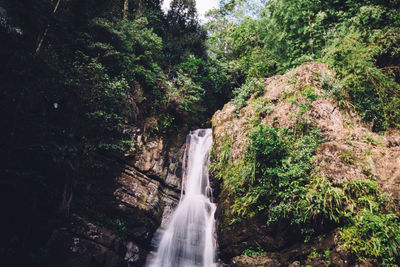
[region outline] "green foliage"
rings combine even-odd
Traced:
[[[127,237],[127,232],[126,223],[122,220],[118,218],[114,219],[114,220],[110,218],[105,218],[104,221],[104,226],[108,227],[110,229],[119,236],[124,239],[128,238]]]
[[[172,0],[166,17],[167,21],[166,30],[164,34],[165,38],[164,52],[166,56],[166,66],[173,74],[177,69],[176,67],[187,59],[191,54],[198,58],[204,58],[205,54],[205,47],[204,42],[206,37],[206,33],[197,20],[197,12],[194,0]]]
[[[350,250],[352,252],[357,256],[358,260],[363,261],[370,258],[374,258],[379,260],[383,266],[395,266],[399,263],[400,249],[400,225],[398,217],[394,214],[390,213],[381,213],[367,209],[364,209],[356,215],[352,224],[343,228],[343,232],[341,236],[341,241],[346,249]]]
[[[261,78],[288,71],[306,61],[321,61],[326,63],[337,72],[337,82],[332,82],[325,79],[323,83],[328,94],[337,97],[341,106],[353,106],[360,114],[364,120],[372,122],[374,131],[384,130],[388,127],[399,127],[400,109],[399,81],[400,77],[399,65],[400,57],[399,35],[400,21],[398,14],[398,1],[341,1],[338,5],[336,1],[306,0],[295,1],[283,0],[265,1],[258,2],[258,8],[251,10],[255,1],[249,0],[221,2],[220,9],[210,12],[211,20],[207,24],[210,35],[208,41],[211,52],[227,59],[230,67],[228,71],[235,79],[235,102],[240,107],[244,106],[246,97],[250,94],[248,88],[241,85],[251,77]],[[302,105],[300,113],[306,112],[310,106]]]
[[[232,99],[232,103],[237,106],[237,111],[238,111],[242,108],[247,105],[247,101],[250,96],[255,93],[260,94],[264,92],[264,89],[265,85],[264,85],[262,80],[257,78],[249,78],[241,87],[237,88],[236,87],[233,91],[234,98]]]
[[[383,130],[390,126],[398,126],[399,97],[398,93],[399,84],[395,80],[392,74],[376,66],[376,59],[379,49],[375,42],[366,44],[362,42],[362,37],[360,33],[354,32],[333,40],[331,46],[328,47],[324,59],[328,64],[338,71],[343,87],[337,96],[340,100],[349,98],[363,119],[369,121],[373,121],[375,130]]]
[[[314,87],[309,85],[310,86],[306,86],[302,89],[301,94],[303,96],[309,101],[314,101],[318,99],[319,95],[315,93],[315,89]]]
[[[131,85],[138,83],[149,92],[155,94],[147,100],[155,101],[154,97],[159,98],[155,100],[160,101],[160,96],[157,91],[164,79],[160,65],[162,49],[162,39],[154,33],[149,26],[146,18],[142,17],[133,21],[121,19],[94,18],[90,24],[90,34],[82,35],[82,42],[85,48],[85,53],[91,56],[96,56],[101,63],[106,67],[108,72],[113,76],[122,77]]]
[[[222,186],[223,194],[227,195],[230,202],[229,211],[226,215],[231,225],[253,217],[264,218],[267,225],[275,223],[289,222],[292,226],[296,226],[306,242],[321,231],[320,225],[330,225],[342,227],[343,234],[340,239],[345,248],[356,255],[359,261],[367,259],[376,259],[387,267],[399,262],[400,237],[398,216],[392,213],[388,200],[385,196],[380,194],[377,183],[369,179],[361,180],[354,180],[338,185],[334,185],[326,178],[314,174],[313,154],[321,142],[321,137],[318,130],[303,122],[286,129],[279,129],[259,125],[248,137],[247,149],[241,159],[232,162],[230,152],[233,144],[232,140],[226,137],[219,147],[219,151],[213,151],[212,163],[211,168],[217,178],[223,180]],[[343,156],[344,160],[353,162],[353,152],[346,151]],[[256,254],[255,249],[249,248],[242,253],[248,255]],[[326,251],[322,255],[327,261],[330,257],[330,251]],[[316,251],[312,256],[320,256]]]
[[[104,66],[95,59],[82,55],[79,60],[73,63],[70,79],[66,81],[66,86],[76,93],[76,96],[80,101],[81,108],[79,116],[84,121],[78,122],[77,133],[82,141],[82,146],[89,151],[96,151],[97,149],[127,151],[130,146],[123,137],[122,132],[124,125],[124,118],[129,111],[127,104],[127,96],[128,84],[125,79],[112,78],[108,75]],[[81,88],[82,84],[84,84],[85,88]]]
[[[341,152],[339,156],[339,158],[341,158],[345,163],[350,164],[354,164],[356,160],[356,158],[354,152],[350,149],[345,152]]]
[[[338,97],[340,96],[340,92],[342,92],[343,86],[343,85],[340,80],[325,74],[326,73],[319,73],[318,77],[321,87],[324,91],[327,96],[334,96]]]
[[[0,141],[2,156],[0,172],[2,193],[2,203],[14,203],[3,208],[9,217],[3,221],[9,232],[1,237],[6,240],[0,244],[0,254],[6,266],[32,266],[31,257],[41,254],[41,247],[45,246],[53,229],[60,226],[70,212],[68,199],[72,195],[71,211],[83,216],[96,200],[85,197],[117,175],[118,167],[107,161],[109,157],[118,157],[131,148],[127,126],[142,127],[150,116],[158,123],[158,133],[171,134],[180,123],[190,124],[195,122],[183,119],[186,113],[196,114],[196,123],[201,124],[211,112],[226,102],[225,94],[230,95],[230,77],[225,70],[227,63],[220,59],[207,59],[204,49],[205,34],[198,23],[195,10],[188,14],[176,7],[168,16],[161,9],[161,1],[129,1],[129,7],[124,19],[123,14],[123,1],[93,0],[82,1],[74,0],[61,1],[55,10],[58,1],[38,0],[34,1],[0,1],[0,109],[0,125],[2,129]],[[168,84],[173,84],[180,93],[180,103],[168,103]],[[125,230],[123,221],[113,220],[106,225],[121,235]],[[181,70],[177,79],[177,68],[183,62],[188,62]],[[178,24],[187,15],[184,26]],[[190,53],[196,55],[196,59],[189,58]],[[28,257],[17,257],[18,253]]]
[[[218,158],[217,156],[213,161],[211,169],[212,168],[216,169],[220,169],[225,166],[224,165],[228,163],[230,159],[230,154],[233,142],[227,135],[223,135],[221,143],[219,152],[218,153],[214,150],[212,151],[212,155],[215,156],[218,154]],[[223,177],[224,176],[220,176],[216,178],[218,178],[222,179]]]
[[[378,185],[375,181],[369,180],[354,180],[348,182],[344,184],[344,189],[347,195],[354,199],[358,199],[367,195],[371,195],[375,197],[381,202],[383,201],[383,196],[380,196],[378,190]]]
[[[384,145],[385,144],[381,141],[372,137],[373,136],[368,135],[364,135],[361,139],[362,142],[372,145],[376,146],[380,146],[383,147]]]
[[[315,60],[327,63],[337,74],[332,78],[320,74],[319,81],[325,97],[335,97],[340,107],[354,109],[360,114],[363,120],[370,122],[374,131],[381,131],[391,127],[399,127],[400,109],[399,83],[400,79],[399,64],[400,60],[399,37],[400,18],[398,12],[398,1],[339,1],[303,0],[298,1],[280,0],[269,1],[254,14],[248,11],[247,6],[255,1],[222,1],[219,9],[210,12],[211,20],[207,25],[210,35],[208,42],[211,52],[220,57],[224,57],[230,66],[226,70],[235,82],[232,101],[239,109],[249,104],[253,105],[257,121],[268,109],[263,110],[264,101],[255,98],[248,103],[249,97],[255,93],[254,86],[249,86],[252,81],[286,71],[306,61]],[[312,159],[320,139],[307,124],[299,123],[292,129],[273,129],[257,128],[248,137],[247,147],[241,159],[219,160],[219,151],[213,157],[217,163],[212,168],[217,177],[223,180],[223,193],[229,197],[230,207],[227,216],[231,223],[254,217],[265,218],[267,224],[288,221],[301,231],[306,241],[320,230],[319,225],[342,226],[344,230],[342,241],[347,249],[356,254],[359,260],[368,258],[377,260],[385,265],[398,264],[398,218],[391,213],[387,200],[378,191],[378,184],[371,180],[356,180],[339,185],[315,174]],[[287,94],[287,101],[298,106],[298,112],[304,115],[311,107],[311,103],[320,97],[311,86],[295,92],[289,87]],[[338,156],[347,164],[355,164],[357,159],[353,151],[349,149]],[[376,146],[385,145],[371,137],[365,135],[361,141]],[[382,221],[390,226],[388,231],[384,230]],[[374,179],[369,170],[365,170],[369,178]],[[346,127],[353,127],[351,122],[346,122]]]
[[[342,189],[337,187],[333,187],[329,180],[322,177],[314,176],[310,181],[310,183],[306,186],[307,190],[305,198],[300,202],[299,207],[300,211],[305,215],[303,219],[302,217],[304,223],[317,223],[323,221],[324,219],[328,219],[333,222],[338,223],[341,221],[344,215],[344,208],[347,198],[344,193]]]
[[[320,133],[305,122],[289,129],[276,129],[260,125],[255,131],[250,134],[247,149],[242,159],[234,163],[221,160],[218,156],[216,162],[212,164],[212,169],[216,174],[216,178],[223,178],[223,187],[234,200],[231,207],[233,216],[232,223],[236,222],[244,218],[249,218],[260,213],[266,213],[267,217],[266,223],[270,224],[284,218],[290,220],[295,224],[300,224],[304,217],[299,211],[300,198],[305,198],[307,189],[306,185],[312,168],[312,157],[320,141]]]
[[[285,155],[286,151],[284,142],[279,137],[276,129],[267,126],[259,125],[257,129],[250,134],[249,138],[249,142],[247,146],[247,151],[244,157],[244,161],[251,161],[255,163],[254,176],[251,178],[252,182],[259,177],[268,176],[270,170],[271,171],[278,166],[282,160]]]
[[[167,87],[166,94],[163,101],[169,106],[177,105],[180,113],[189,113],[190,117],[185,119],[187,124],[189,122],[197,124],[204,121],[211,116],[212,116],[216,109],[226,103],[231,93],[231,82],[229,74],[225,71],[226,67],[225,63],[212,56],[206,60],[197,58],[193,55],[189,55],[187,59],[177,66],[176,76],[171,82],[167,82]]]
[[[167,113],[168,114],[161,115],[160,120],[155,122],[154,129],[158,132],[164,133],[165,134],[172,130],[173,125],[174,127],[174,122],[175,118],[171,116],[171,115]]]
[[[242,253],[242,255],[250,256],[250,257],[254,255],[259,256],[264,256],[266,252],[264,250],[261,246],[256,247],[258,248],[249,247],[251,248],[246,248]]]
[[[326,266],[330,266],[331,264],[331,252],[329,248],[325,250],[324,253],[325,260],[327,261]]]
[[[174,86],[172,86],[168,96],[169,101],[175,101],[178,105],[180,109],[196,114],[198,114],[204,111],[202,104],[201,106],[202,101],[202,97],[204,94],[204,89],[192,79],[190,75],[182,71],[178,71]]]
[[[389,207],[387,198],[379,193],[377,182],[370,180],[354,180],[344,184],[344,190],[350,201],[347,207],[347,214],[346,219],[348,222],[343,228],[343,232],[341,236],[341,242],[346,249],[354,253],[360,262],[372,258],[378,260],[385,266],[394,266],[399,263],[400,257],[400,225],[398,216],[392,213]]]
[[[257,115],[257,117],[265,117],[266,115],[271,113],[274,109],[275,105],[270,101],[266,100],[262,97],[258,97],[260,98],[256,98],[253,102],[252,105]]]
[[[309,259],[313,259],[319,256],[319,253],[315,250],[311,252],[307,257]]]

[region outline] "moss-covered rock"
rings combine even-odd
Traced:
[[[318,266],[322,261],[335,266],[350,266],[368,259],[386,265],[399,263],[400,235],[394,228],[386,230],[379,226],[378,218],[394,227],[398,226],[398,200],[400,196],[400,159],[399,132],[391,129],[381,135],[372,132],[372,125],[363,122],[353,108],[338,101],[334,95],[337,82],[332,71],[325,64],[310,62],[302,65],[286,74],[265,79],[265,91],[254,93],[242,108],[228,102],[222,110],[216,112],[212,119],[214,139],[212,165],[212,171],[219,182],[218,240],[222,257],[228,261],[250,247],[261,247],[268,253],[273,252],[284,266],[296,262]],[[372,240],[356,241],[366,234],[360,227],[365,209],[373,214],[367,219],[373,221],[369,236]],[[376,241],[382,246],[376,250],[361,247]],[[280,141],[283,147],[280,155],[274,150]],[[312,259],[307,257],[315,250],[320,254]],[[330,242],[325,243],[318,241],[333,235]],[[308,241],[309,249],[299,249]],[[276,131],[276,137],[271,137],[270,131]],[[360,235],[351,235],[356,232]]]

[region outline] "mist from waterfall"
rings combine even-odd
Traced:
[[[211,202],[212,192],[210,185],[208,171],[209,159],[209,155],[212,143],[212,129],[198,129],[189,133],[186,140],[186,145],[183,163],[183,174],[181,199],[176,209],[173,214],[170,222],[162,236],[155,257],[148,265],[151,267],[185,267],[198,266],[211,267],[216,266],[215,257],[216,243],[214,235],[214,227],[215,223],[214,214],[217,206]]]

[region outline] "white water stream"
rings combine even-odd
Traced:
[[[214,225],[215,225],[214,214],[217,206],[211,202],[211,190],[208,173],[209,155],[212,143],[212,133],[211,129],[198,129],[200,130],[191,131],[187,137],[186,144],[185,155],[183,161],[183,174],[181,200],[173,214],[168,226],[163,234],[154,259],[147,265],[151,267],[190,267],[195,266],[212,267],[216,266],[215,257],[215,250]]]

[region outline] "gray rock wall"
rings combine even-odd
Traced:
[[[97,180],[95,176],[86,186],[88,195],[95,194],[96,203],[95,204],[96,210],[113,220],[122,217],[125,231],[123,238],[117,235],[115,229],[107,229],[94,220],[78,214],[73,214],[69,223],[64,227],[54,231],[48,245],[49,251],[49,266],[66,267],[85,267],[92,266],[111,267],[142,266],[148,253],[153,234],[160,225],[163,217],[169,216],[179,200],[181,188],[182,162],[186,137],[186,129],[171,138],[166,136],[152,136],[144,134],[141,129],[133,127],[127,130],[132,137],[133,144],[131,151],[122,157],[116,156],[106,156],[105,161],[119,171],[115,175]]]

